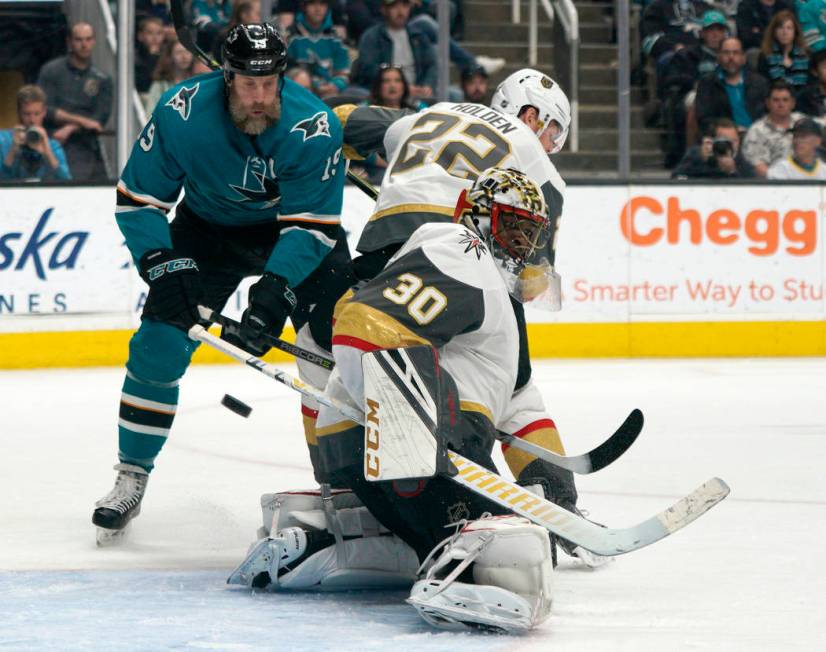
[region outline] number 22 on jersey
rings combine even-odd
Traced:
[[[412,129],[429,126],[430,129],[414,133],[401,145],[398,157],[391,171],[391,175],[407,173],[427,163],[433,162],[441,167],[450,175],[467,179],[474,180],[486,169],[498,166],[511,152],[511,144],[487,124],[475,121],[469,122],[456,115],[429,112],[424,114],[413,124]]]

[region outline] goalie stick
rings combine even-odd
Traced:
[[[634,551],[659,541],[688,525],[721,501],[729,494],[729,488],[723,480],[714,477],[679,500],[669,508],[632,527],[624,528],[603,528],[546,500],[486,469],[453,451],[448,451],[449,458],[458,470],[458,475],[444,476],[474,492],[523,517],[574,544],[601,556],[614,556]],[[280,369],[207,332],[201,325],[194,325],[189,332],[189,337],[202,342],[251,367],[300,393],[313,398],[321,404],[336,409],[344,416],[358,423],[364,422],[361,411],[331,398],[321,391],[306,384]]]
[[[213,70],[221,70],[221,65],[213,58],[206,53],[197,45],[193,28],[188,20],[184,6],[184,0],[169,0],[169,6],[174,28],[179,42],[206,66]],[[374,186],[351,171],[348,164],[346,172],[347,179],[371,198],[375,200],[378,196],[378,191]]]
[[[638,409],[634,409],[614,433],[601,444],[589,452],[572,456],[560,455],[540,446],[505,433],[497,432],[497,438],[505,444],[524,451],[559,467],[580,474],[588,474],[601,470],[615,461],[629,449],[641,432],[644,421],[643,413]],[[330,370],[335,366],[334,361],[270,335],[263,335],[273,347],[299,358]],[[204,306],[197,306],[202,320],[216,323],[224,327],[239,328],[239,323]]]

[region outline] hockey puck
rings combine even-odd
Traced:
[[[221,404],[233,412],[245,418],[246,418],[252,413],[252,408],[238,399],[226,393],[221,400]]]

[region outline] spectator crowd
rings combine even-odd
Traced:
[[[675,178],[749,178],[826,180],[823,128],[826,124],[826,0],[746,0],[718,2],[695,0],[644,0],[639,28],[645,67],[653,82],[649,86],[654,96],[648,104],[648,123],[661,126],[665,164]]]
[[[822,129],[826,123],[826,0],[639,0],[641,49],[651,80],[648,122],[661,126],[665,165],[677,178],[795,178],[826,179]],[[286,76],[331,104],[364,103],[417,110],[433,102],[438,80],[436,0],[273,0],[273,16],[262,16],[260,0],[187,0],[200,48],[220,62],[221,44],[227,31],[236,24],[267,20],[276,24],[287,39],[289,64]],[[113,79],[91,63],[98,36],[90,24],[78,21],[65,29],[66,53],[38,65],[26,58],[25,84],[17,92],[17,125],[0,132],[0,179],[69,179],[92,182],[116,176],[101,147],[100,136],[106,134],[113,107]],[[135,87],[149,115],[167,89],[209,69],[178,42],[165,0],[136,0]],[[473,55],[463,47],[464,1],[450,0],[449,56],[461,82],[449,89],[450,100],[484,102],[489,99],[488,79],[505,60]],[[387,164],[376,156],[361,163],[361,171],[377,182]]]
[[[433,102],[438,75],[436,49],[438,29],[435,0],[274,0],[272,16],[262,17],[260,0],[188,0],[187,6],[196,30],[198,46],[220,63],[222,42],[228,30],[236,24],[267,21],[277,24],[288,44],[289,65],[286,75],[332,105],[343,102],[370,103],[416,110]],[[117,173],[108,166],[99,136],[112,133],[106,128],[113,109],[113,79],[91,63],[98,36],[90,23],[78,22],[67,27],[65,53],[26,73],[26,83],[17,94],[17,125],[0,132],[0,180],[35,180],[72,179],[79,181],[106,180]],[[152,112],[166,89],[210,69],[178,42],[165,0],[136,0],[134,83],[147,114]],[[505,60],[471,54],[460,45],[463,23],[463,0],[450,0],[451,22],[450,57],[463,84],[450,88],[451,99],[464,100],[463,87],[474,101],[487,99],[487,77],[502,67]],[[385,163],[374,159],[363,163],[367,174],[380,174]],[[114,14],[118,3],[109,3]]]

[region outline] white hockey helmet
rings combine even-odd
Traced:
[[[551,232],[548,206],[538,186],[522,172],[514,169],[490,168],[481,174],[470,189],[462,191],[456,205],[454,220],[474,228],[486,242],[510,293],[518,301],[549,310],[558,310],[560,305],[559,278],[550,263],[549,257]]]
[[[525,68],[511,74],[499,84],[491,100],[491,107],[507,114],[518,116],[526,106],[534,107],[538,113],[539,127],[538,136],[554,121],[559,125],[560,132],[553,140],[553,148],[549,153],[553,154],[561,150],[567,138],[571,121],[571,113],[570,102],[558,83],[546,75],[535,69]]]

